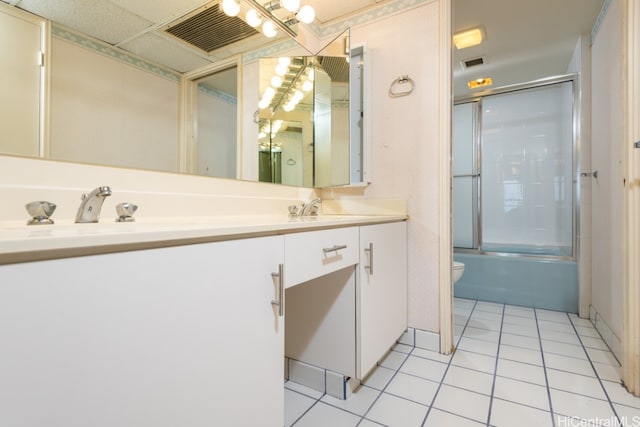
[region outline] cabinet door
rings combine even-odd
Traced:
[[[376,364],[379,359],[388,351],[407,328],[407,237],[406,222],[398,222],[360,227],[360,251],[359,310],[359,347],[360,351],[359,378],[363,378]]]
[[[284,258],[282,237],[260,238],[12,265],[0,266],[0,339],[3,349],[0,356],[0,416],[3,425],[63,427],[164,426],[283,426],[284,323],[270,303],[278,291],[273,275]]]

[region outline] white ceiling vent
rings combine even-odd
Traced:
[[[230,17],[223,12],[218,3],[214,3],[204,7],[204,9],[197,12],[182,17],[168,25],[165,32],[205,52],[209,53],[215,50],[228,45],[260,33],[249,25],[244,21],[237,17]]]

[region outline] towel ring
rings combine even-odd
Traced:
[[[389,89],[389,96],[393,98],[405,96],[411,94],[414,89],[415,85],[414,81],[406,75],[399,77],[393,81]],[[407,90],[400,92],[394,91],[394,88],[399,85],[404,85],[408,83],[411,87]]]

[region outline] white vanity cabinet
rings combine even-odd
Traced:
[[[284,236],[265,237],[0,266],[0,424],[8,426],[46,427],[211,426],[283,426],[283,375],[284,322],[270,302],[278,297],[278,278],[272,276],[284,261]]]
[[[407,328],[407,231],[406,222],[391,223],[365,226],[360,227],[360,248],[358,314],[358,334],[359,352],[358,378],[364,378]]]

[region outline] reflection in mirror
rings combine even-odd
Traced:
[[[316,56],[307,56],[260,59],[259,146],[260,157],[259,180],[308,187],[321,187],[350,184],[349,146],[349,131],[350,126],[349,91],[350,69],[348,58],[348,31],[328,45]],[[289,128],[290,121],[299,123],[301,147],[296,156],[287,157],[277,140],[279,134]],[[294,170],[298,173],[287,173]]]
[[[197,122],[195,135],[197,174],[225,178],[236,178],[238,151],[237,147],[238,133],[237,113],[238,109],[237,92],[238,81],[237,65],[215,72],[195,80],[197,87]]]

